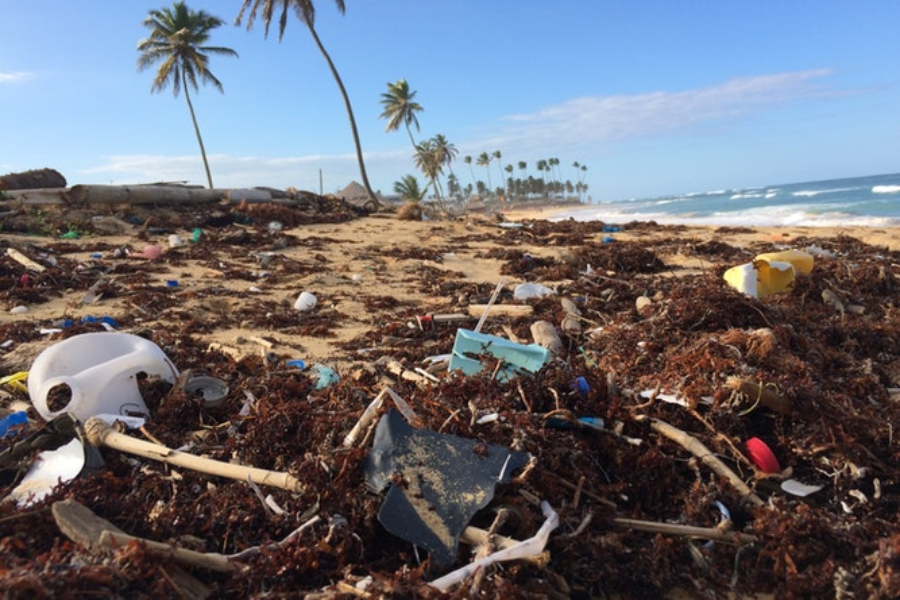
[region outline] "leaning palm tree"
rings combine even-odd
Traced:
[[[380,203],[368,180],[358,132],[349,97],[341,78],[329,54],[322,43],[315,29],[315,9],[312,0],[243,0],[242,6],[234,24],[240,25],[245,13],[249,8],[247,20],[247,30],[251,29],[258,13],[265,26],[265,37],[267,37],[276,5],[280,5],[281,9],[279,20],[279,43],[282,39],[288,20],[288,12],[291,8],[298,18],[308,29],[316,45],[326,61],[341,93],[349,119],[363,185],[372,203],[377,207]],[[345,13],[345,0],[334,0],[341,15]]]
[[[206,46],[210,31],[224,24],[221,19],[203,11],[193,11],[182,2],[175,2],[171,8],[151,11],[142,24],[150,29],[150,36],[138,43],[137,50],[142,53],[138,60],[138,69],[143,70],[161,61],[151,88],[151,93],[162,91],[171,82],[175,97],[183,88],[203,160],[209,187],[214,188],[203,142],[189,93],[189,88],[198,89],[198,79],[205,83],[212,83],[220,92],[224,92],[222,84],[208,69],[209,54],[238,56],[234,50],[226,47]]]
[[[422,106],[413,100],[417,92],[410,90],[408,82],[403,78],[392,84],[388,83],[388,91],[381,94],[380,102],[385,110],[378,116],[388,120],[385,131],[396,131],[401,124],[405,126],[411,142],[415,148],[416,142],[413,137],[410,126],[412,123],[419,131],[419,125],[416,113],[423,110]]]
[[[433,149],[436,159],[441,166],[447,166],[450,176],[455,176],[452,167],[452,162],[458,154],[458,150],[455,145],[449,142],[443,134],[437,134],[432,139],[434,144]]]
[[[429,178],[433,187],[438,204],[442,206],[442,191],[438,179],[442,171],[442,164],[439,152],[433,139],[428,139],[416,145],[416,153],[414,156],[416,166],[425,176]]]

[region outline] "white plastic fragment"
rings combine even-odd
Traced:
[[[49,494],[61,483],[67,482],[75,478],[81,471],[85,463],[84,449],[80,440],[76,437],[66,444],[54,450],[41,452],[36,460],[20,483],[5,499],[16,502],[19,508],[27,507],[41,500]]]
[[[795,496],[804,497],[821,490],[824,486],[820,485],[808,485],[794,479],[787,479],[782,482],[780,487],[785,492]]]
[[[541,284],[535,283],[522,283],[515,287],[513,295],[516,300],[525,300],[533,298],[539,298],[545,296],[554,294],[555,292],[550,288]]]
[[[519,543],[472,562],[472,563],[439,578],[429,584],[445,593],[453,586],[461,582],[481,568],[497,562],[501,562],[537,556],[543,552],[552,531],[559,526],[559,517],[547,501],[541,501],[541,508],[546,520],[534,536]]]

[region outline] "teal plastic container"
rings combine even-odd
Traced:
[[[497,359],[501,359],[503,363],[497,374],[497,380],[505,381],[518,375],[523,371],[533,373],[538,371],[550,360],[550,351],[536,344],[518,344],[507,339],[458,328],[449,364],[449,370],[459,370],[468,375],[477,374],[487,367],[476,356],[489,355]]]

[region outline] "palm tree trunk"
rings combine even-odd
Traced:
[[[208,181],[209,188],[213,189],[214,187],[203,142],[189,94],[188,86],[185,77],[183,68],[181,72],[182,78],[182,84],[195,131],[196,136],[198,140],[205,169]]]
[[[348,114],[357,155],[358,163],[363,185],[370,199],[374,203],[376,207],[380,207],[381,205],[371,187],[367,177],[359,136],[349,97],[337,70],[330,56],[324,47],[311,22],[307,21],[307,25],[316,44],[326,61],[338,86],[345,104],[346,110]]]

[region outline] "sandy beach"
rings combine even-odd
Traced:
[[[203,551],[238,554],[249,546],[283,538],[301,524],[291,514],[343,515],[345,526],[316,525],[300,541],[246,560],[253,570],[214,576],[195,567],[193,575],[215,594],[280,590],[333,597],[353,588],[369,594],[435,593],[428,583],[451,567],[418,561],[413,546],[385,529],[378,517],[381,497],[367,486],[364,474],[372,433],[351,450],[340,443],[385,385],[406,400],[418,428],[528,452],[534,462],[511,483],[497,488],[494,503],[513,511],[500,532],[519,540],[531,537],[544,519],[537,498],[557,510],[561,524],[548,543],[545,562],[514,561],[453,589],[451,595],[540,593],[552,597],[588,596],[602,592],[657,595],[679,589],[689,597],[706,589],[775,594],[815,594],[834,589],[835,560],[858,591],[867,585],[864,572],[878,572],[883,590],[900,589],[889,558],[878,558],[878,538],[900,535],[896,520],[874,509],[897,501],[898,460],[888,426],[897,412],[900,365],[895,288],[900,269],[900,230],[884,229],[684,227],[631,222],[610,232],[597,223],[550,222],[555,209],[464,215],[446,220],[404,221],[393,215],[300,214],[288,207],[222,205],[203,209],[68,211],[53,223],[80,232],[66,239],[19,230],[2,234],[4,301],[0,322],[3,374],[27,370],[40,351],[74,334],[102,331],[102,317],[155,341],[181,370],[194,369],[228,382],[226,407],[211,411],[165,387],[144,393],[152,415],[145,432],[171,447],[186,447],[210,457],[293,473],[305,483],[301,493],[266,489],[288,513],[269,517],[247,485],[176,469],[186,483],[166,484],[170,469],[103,450],[107,474],[83,475],[45,500],[74,499],[133,535],[168,542],[190,535]],[[520,345],[540,341],[535,323],[546,322],[560,339],[543,370],[502,382],[489,372],[462,377],[430,361],[452,351],[457,329],[476,329],[477,310],[496,297],[482,332]],[[95,561],[77,544],[53,550],[59,531],[49,511],[19,512],[0,503],[0,537],[29,540],[11,561],[37,589],[50,594],[78,581],[77,569],[53,584],[35,579],[48,560]],[[765,299],[751,299],[728,287],[721,273],[766,251],[813,248],[816,267],[785,292]],[[99,586],[115,593],[176,593],[180,584],[163,582],[169,559],[134,549],[129,557],[117,549],[102,569],[118,582]],[[679,533],[644,533],[633,520],[711,528],[714,546]],[[744,448],[750,438],[764,440],[779,459],[778,473],[765,473]],[[331,367],[340,379],[319,390],[312,370],[287,367],[294,360]],[[541,284],[553,294],[521,301],[512,295],[520,283]],[[815,487],[813,503],[778,488],[787,479]],[[847,510],[871,542],[843,538]],[[714,500],[730,508],[726,534],[717,534]],[[713,450],[721,464],[692,452],[684,434]],[[6,406],[27,406],[27,395],[4,388]],[[306,312],[293,307],[302,291],[315,295],[316,305]],[[487,530],[496,514],[486,508],[471,523]],[[2,481],[4,496],[22,474],[8,471]],[[845,558],[826,559],[829,547],[842,547]],[[453,567],[465,565],[470,552],[460,550]],[[602,419],[593,431],[577,419]],[[791,574],[778,556],[791,552]],[[778,400],[759,405],[766,389]]]

